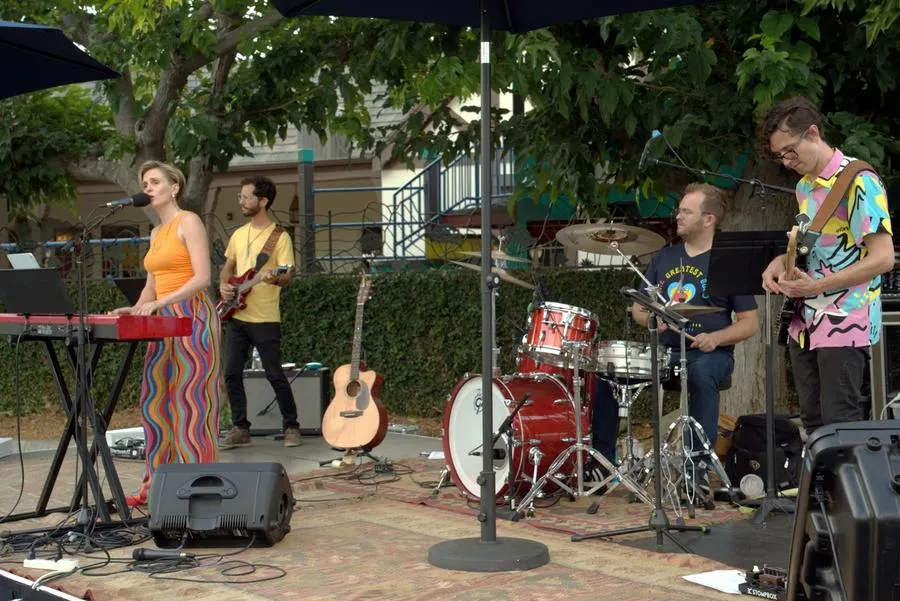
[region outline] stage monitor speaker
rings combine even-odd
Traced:
[[[220,463],[216,464],[164,464],[159,466],[154,474],[149,497],[150,518],[148,527],[156,544],[161,548],[179,547],[183,541],[185,546],[250,546],[270,546],[279,541],[289,532],[294,500],[290,483],[284,467],[277,463]]]
[[[828,425],[817,429],[808,437],[801,475],[788,567],[787,599],[801,601],[900,601],[900,459],[900,427],[894,422],[870,421]]]
[[[290,384],[297,408],[301,433],[305,435],[321,435],[321,425],[323,416],[331,397],[330,393],[331,373],[328,367],[316,370],[286,369],[285,373]],[[251,423],[250,431],[251,435],[263,435],[278,434],[282,432],[282,416],[274,392],[263,371],[249,369],[244,371],[244,382],[247,400],[247,411],[248,419]]]

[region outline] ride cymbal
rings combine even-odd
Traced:
[[[528,289],[532,289],[536,288],[533,284],[526,282],[509,274],[506,270],[496,267],[492,267],[491,271],[499,276],[501,280]],[[476,264],[451,260],[446,262],[448,262],[471,270],[481,272],[481,266]]]
[[[556,239],[565,246],[582,251],[610,255],[618,255],[617,249],[627,256],[644,255],[655,252],[662,248],[666,241],[659,234],[643,228],[615,223],[600,222],[571,225],[557,232]]]

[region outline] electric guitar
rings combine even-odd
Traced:
[[[785,297],[776,322],[777,342],[781,345],[787,345],[789,336],[789,327],[793,317],[798,308],[798,304],[795,299]],[[798,261],[799,257],[797,252],[798,238],[801,233],[801,226],[793,226],[788,233],[788,242],[786,252],[784,259],[785,269],[782,279],[787,280],[793,280],[792,271],[795,266],[802,268],[803,261]]]
[[[360,360],[360,348],[363,318],[363,308],[370,294],[372,284],[370,279],[363,275],[357,297],[356,310],[351,363],[340,366],[334,372],[334,383],[335,395],[326,410],[322,422],[322,434],[327,443],[333,447],[347,450],[360,448],[366,451],[370,450],[382,442],[386,434],[388,424],[387,413],[380,401],[380,393],[383,382],[383,376],[367,368]]]
[[[216,306],[216,310],[221,320],[224,321],[230,318],[237,312],[246,308],[246,299],[253,287],[262,281],[264,276],[262,271],[250,268],[243,274],[239,276],[232,276],[227,282],[235,288],[233,297],[229,299],[220,299]],[[281,265],[272,270],[273,275],[277,277],[293,270],[293,267],[288,265]]]

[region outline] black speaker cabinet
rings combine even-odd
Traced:
[[[322,418],[330,400],[331,371],[327,368],[316,370],[286,369],[285,374],[291,386],[297,409],[301,433],[305,435],[321,435]],[[274,392],[263,371],[250,369],[244,371],[244,382],[247,399],[247,409],[248,419],[251,423],[250,431],[252,435],[266,435],[282,433],[282,417]]]
[[[165,464],[159,466],[153,477],[149,499],[150,518],[149,529],[158,548],[178,547],[184,539],[185,546],[249,546],[270,546],[279,541],[289,532],[293,506],[293,497],[290,482],[283,466],[277,463],[221,463],[217,464]]]
[[[900,427],[894,421],[870,421],[830,425],[818,429],[809,437],[802,469],[789,560],[787,599],[801,601],[900,601],[900,463]],[[841,581],[847,596],[841,595]]]

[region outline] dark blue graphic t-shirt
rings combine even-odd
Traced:
[[[754,296],[710,296],[707,291],[708,287],[707,276],[710,258],[710,250],[690,258],[686,252],[683,243],[664,248],[653,257],[646,273],[647,279],[659,287],[659,293],[666,299],[674,303],[688,303],[693,305],[721,307],[725,310],[707,314],[692,316],[686,329],[687,333],[693,335],[721,330],[733,323],[732,312],[741,312],[756,309],[757,305]],[[680,349],[680,336],[671,330],[667,330],[660,335],[661,344]],[[733,346],[718,347],[727,351],[733,351]],[[689,340],[685,342],[689,348],[691,344]]]

